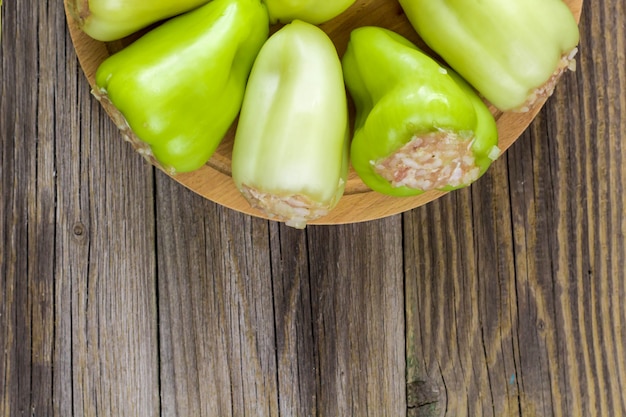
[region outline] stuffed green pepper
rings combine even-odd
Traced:
[[[349,129],[347,101],[340,60],[334,45],[325,33],[314,25],[296,20],[272,35],[261,50],[251,73],[236,133],[232,157],[232,176],[236,185],[248,202],[271,218],[296,228],[304,228],[308,222],[326,215],[338,202],[344,192],[348,168],[348,135]]]
[[[248,77],[254,61],[269,32],[269,24],[265,6],[258,0],[214,0],[201,7],[172,19],[149,32],[129,46],[105,60],[99,67],[96,74],[97,87],[93,92],[112,113],[119,127],[145,157],[171,174],[192,171],[200,167],[208,161],[239,113]]]
[[[579,39],[579,30],[573,14],[563,0],[400,0],[401,5],[411,23],[422,39],[458,73],[479,91],[489,102],[502,111],[526,111],[552,94],[561,75],[569,69],[575,70],[575,56]]]
[[[343,62],[344,80],[357,109],[351,150],[351,161],[354,168],[366,185],[381,193],[396,196],[416,195],[429,190],[451,190],[467,186],[479,178],[499,155],[497,127],[493,116],[472,88],[451,70],[438,63],[406,39],[394,32],[379,27],[362,27],[352,31]]]

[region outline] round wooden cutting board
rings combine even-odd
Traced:
[[[425,204],[445,194],[444,192],[431,191],[415,197],[391,197],[374,192],[367,188],[351,168],[344,195],[336,207],[327,216],[308,224],[339,224],[366,221],[397,214]],[[235,187],[231,177],[230,164],[235,127],[233,125],[209,162],[200,169],[190,173],[180,174],[172,177],[181,184],[210,200],[235,210],[259,217],[265,217],[262,213],[251,207]],[[345,50],[351,30],[360,26],[373,25],[388,28],[404,36],[426,50],[428,49],[418,37],[403,13],[397,0],[357,0],[354,5],[341,15],[321,26],[334,42],[341,57]],[[91,86],[95,86],[95,72],[102,61],[131,42],[133,37],[110,43],[105,43],[94,40],[82,32],[68,12],[68,0],[64,2],[71,36],[82,68]],[[542,107],[542,103],[526,113],[504,113],[491,109],[496,119],[500,138],[499,147],[504,152],[523,133]],[[582,7],[582,0],[565,0],[578,22]]]

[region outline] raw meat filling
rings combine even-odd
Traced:
[[[318,203],[313,202],[310,198],[300,195],[296,195],[280,196],[270,193],[263,192],[244,184],[241,190],[244,196],[252,206],[262,211],[271,219],[283,221],[289,226],[301,229],[305,227],[307,222],[319,218],[328,214],[329,208]]]
[[[397,187],[405,186],[413,189],[426,190],[438,189],[449,186],[456,187],[469,184],[476,180],[480,174],[480,169],[476,166],[474,155],[471,148],[474,137],[464,138],[453,132],[438,131],[413,137],[410,141],[396,152],[381,160],[372,162],[377,173],[390,182],[392,186]]]

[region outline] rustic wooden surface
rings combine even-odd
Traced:
[[[0,131],[0,416],[597,416],[626,416],[626,244],[626,170],[621,166],[626,157],[625,0],[585,1],[581,25],[582,38],[578,72],[566,76],[534,123],[477,184],[404,214],[366,223],[337,226],[310,226],[304,232],[222,208],[192,193],[144,163],[119,136],[114,126],[91,96],[69,38],[62,1],[4,1],[2,12]]]

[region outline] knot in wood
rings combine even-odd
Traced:
[[[80,237],[84,235],[85,233],[85,225],[80,222],[78,222],[73,225],[73,229],[72,230],[74,235],[78,237]]]

